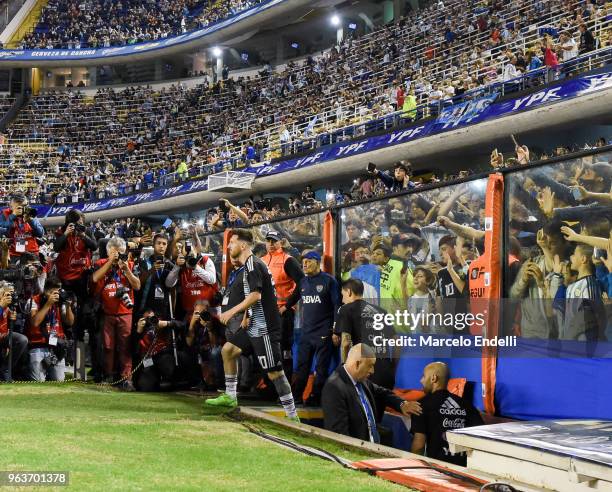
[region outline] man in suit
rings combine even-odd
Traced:
[[[382,418],[385,406],[389,406],[405,415],[419,415],[421,411],[420,403],[404,401],[389,390],[375,384],[367,379],[373,373],[376,360],[375,353],[372,348],[363,343],[352,346],[344,365],[340,366],[327,381],[322,394],[322,406],[324,414],[324,424],[326,429],[366,441],[380,444],[380,435],[377,422]]]

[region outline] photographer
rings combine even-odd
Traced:
[[[124,380],[123,388],[127,390],[134,390],[131,380],[131,372],[132,364],[129,343],[132,322],[133,302],[133,290],[140,290],[140,279],[133,274],[133,262],[128,260],[129,256],[126,252],[126,243],[122,238],[112,237],[106,245],[108,258],[98,260],[95,265],[95,270],[92,277],[95,293],[100,296],[105,316],[103,332],[105,358],[104,363],[105,376],[109,379],[113,377],[115,366],[115,351],[118,356],[121,376]]]
[[[81,308],[88,297],[88,273],[92,264],[92,253],[97,247],[97,242],[87,234],[87,230],[84,224],[84,214],[78,210],[72,209],[66,213],[64,226],[57,230],[54,242],[54,249],[58,254],[54,263],[57,274],[64,288],[74,294],[77,299],[77,306]],[[76,328],[82,332],[86,325],[81,315],[81,309],[78,309]],[[83,333],[75,333],[76,338],[81,338]]]
[[[140,282],[142,287],[139,311],[151,310],[158,316],[165,319],[170,319],[170,290],[166,285],[166,280],[174,264],[165,258],[168,246],[168,237],[162,233],[156,233],[153,238],[153,254],[148,258],[140,261],[139,269],[140,271]]]
[[[180,292],[181,305],[185,313],[185,320],[190,319],[193,311],[193,307],[196,300],[208,300],[211,304],[217,292],[217,279],[216,270],[213,261],[208,257],[201,254],[201,247],[198,240],[194,249],[189,243],[177,243],[178,253],[179,253],[174,267],[167,276],[165,283],[167,288],[172,288],[179,284]],[[193,238],[198,238],[196,233]]]
[[[48,277],[45,283],[43,295],[34,295],[26,304],[26,310],[29,314],[29,319],[26,328],[26,332],[30,345],[30,378],[35,381],[44,382],[45,380],[64,381],[65,361],[67,347],[64,326],[71,327],[75,320],[72,303],[68,301],[66,294],[61,288],[61,281],[56,277]]]
[[[137,324],[136,331],[139,355],[142,360],[142,365],[134,375],[137,390],[148,392],[163,389],[172,389],[179,383],[187,380],[185,369],[189,367],[188,355],[183,351],[176,350],[176,339],[179,333],[184,331],[185,327],[183,322],[174,320],[168,321],[159,319],[151,309],[147,309]],[[171,330],[175,330],[174,337]]]
[[[0,216],[0,234],[5,236],[11,239],[9,251],[11,259],[17,258],[26,252],[38,254],[39,250],[39,246],[37,238],[41,238],[44,234],[44,229],[36,217],[36,210],[27,206],[27,200],[25,196],[21,194],[12,195],[8,209],[3,210]]]
[[[11,367],[13,375],[16,367],[22,362],[22,358],[26,353],[28,345],[28,341],[27,337],[20,333],[13,331],[11,335],[11,343],[9,347],[9,322],[15,322],[17,315],[14,306],[16,302],[16,297],[13,285],[5,281],[0,281],[0,378],[5,381],[9,380],[8,374],[9,354],[9,350],[12,350],[12,362]]]
[[[210,304],[205,300],[197,300],[194,305],[193,310],[193,314],[191,318],[186,338],[186,342],[196,356],[202,379],[206,385],[206,389],[221,389],[224,385],[224,377],[223,362],[221,354],[221,350],[225,342],[224,327],[219,321],[217,317],[212,315],[209,310]]]

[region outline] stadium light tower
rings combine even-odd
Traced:
[[[223,52],[221,48],[217,46],[216,46],[212,48],[212,53],[214,57],[216,60],[216,79],[217,81],[221,80],[222,76],[223,66]]]
[[[341,45],[343,38],[343,33],[342,22],[340,16],[337,14],[333,14],[330,19],[331,25],[337,28],[336,35],[337,33],[337,43]]]

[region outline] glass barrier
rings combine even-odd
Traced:
[[[206,253],[213,262],[218,273],[220,275],[222,270],[223,242],[224,232],[219,232],[217,233],[211,233],[201,237],[201,241],[205,255]]]
[[[612,258],[610,245],[612,213],[612,152],[606,152],[506,174],[507,197],[505,210],[506,230],[505,295],[511,301],[505,310],[503,324],[506,334],[535,339],[587,341],[612,340],[612,312],[610,300],[612,292]]]
[[[322,254],[323,248],[323,233],[324,213],[317,213],[271,223],[249,226],[253,233],[254,239],[254,253],[261,257],[267,253],[265,236],[270,231],[277,231],[283,239],[283,249],[289,254],[298,259],[304,250],[313,249]],[[223,232],[201,234],[201,240],[205,250],[211,254],[218,272],[222,272],[223,240]]]
[[[483,178],[463,183],[386,199],[343,209],[339,221],[340,246],[339,269],[343,279],[358,278],[364,282],[364,297],[389,313],[409,312],[437,315],[468,313],[469,307],[467,274],[470,262],[482,253],[484,245],[484,205],[487,179]],[[466,328],[455,320],[446,322],[440,316],[431,317],[432,323],[413,320],[412,326],[402,323],[395,323],[396,330],[403,332],[424,332],[445,334],[460,333]]]

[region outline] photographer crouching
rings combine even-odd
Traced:
[[[48,380],[55,381],[64,381],[65,361],[67,346],[64,327],[71,327],[74,323],[73,305],[74,301],[62,288],[61,281],[56,277],[47,277],[42,295],[34,295],[26,304],[26,310],[29,314],[26,326],[26,334],[30,344],[30,379],[41,382]]]
[[[193,308],[193,314],[191,318],[186,338],[186,342],[198,364],[205,387],[210,390],[224,388],[224,372],[221,351],[225,341],[225,329],[217,317],[211,314],[209,301],[200,299],[195,301]]]
[[[147,309],[137,323],[136,334],[138,341],[138,351],[142,364],[134,375],[135,388],[141,391],[148,392],[162,390],[171,390],[186,384],[189,378],[189,372],[193,372],[193,366],[190,362],[189,357],[178,345],[179,337],[185,330],[185,325],[182,321],[170,320],[160,320],[151,309]]]
[[[108,242],[106,246],[108,258],[98,260],[95,265],[95,270],[92,277],[95,292],[101,299],[105,318],[103,327],[104,367],[105,376],[109,382],[114,380],[115,362],[117,356],[120,375],[123,380],[122,389],[133,392],[134,388],[131,380],[132,362],[130,347],[130,337],[132,322],[132,314],[134,305],[133,290],[140,290],[140,280],[133,272],[134,265],[126,251],[126,243],[121,237],[113,237]]]
[[[5,381],[12,381],[12,375],[9,375],[9,363],[11,367],[11,373],[14,374],[14,370],[22,361],[27,352],[28,342],[27,337],[20,333],[15,332],[13,328],[9,329],[9,324],[14,324],[17,318],[16,308],[17,300],[13,285],[5,281],[0,281],[0,378]],[[12,350],[12,354],[8,353]]]
[[[27,206],[27,198],[22,194],[14,194],[10,199],[9,208],[3,210],[0,216],[0,235],[7,236],[10,240],[10,244],[9,253],[11,262],[15,261],[23,254],[27,252],[38,255],[39,251],[39,244],[37,239],[44,237],[44,229],[36,217],[37,210]]]

